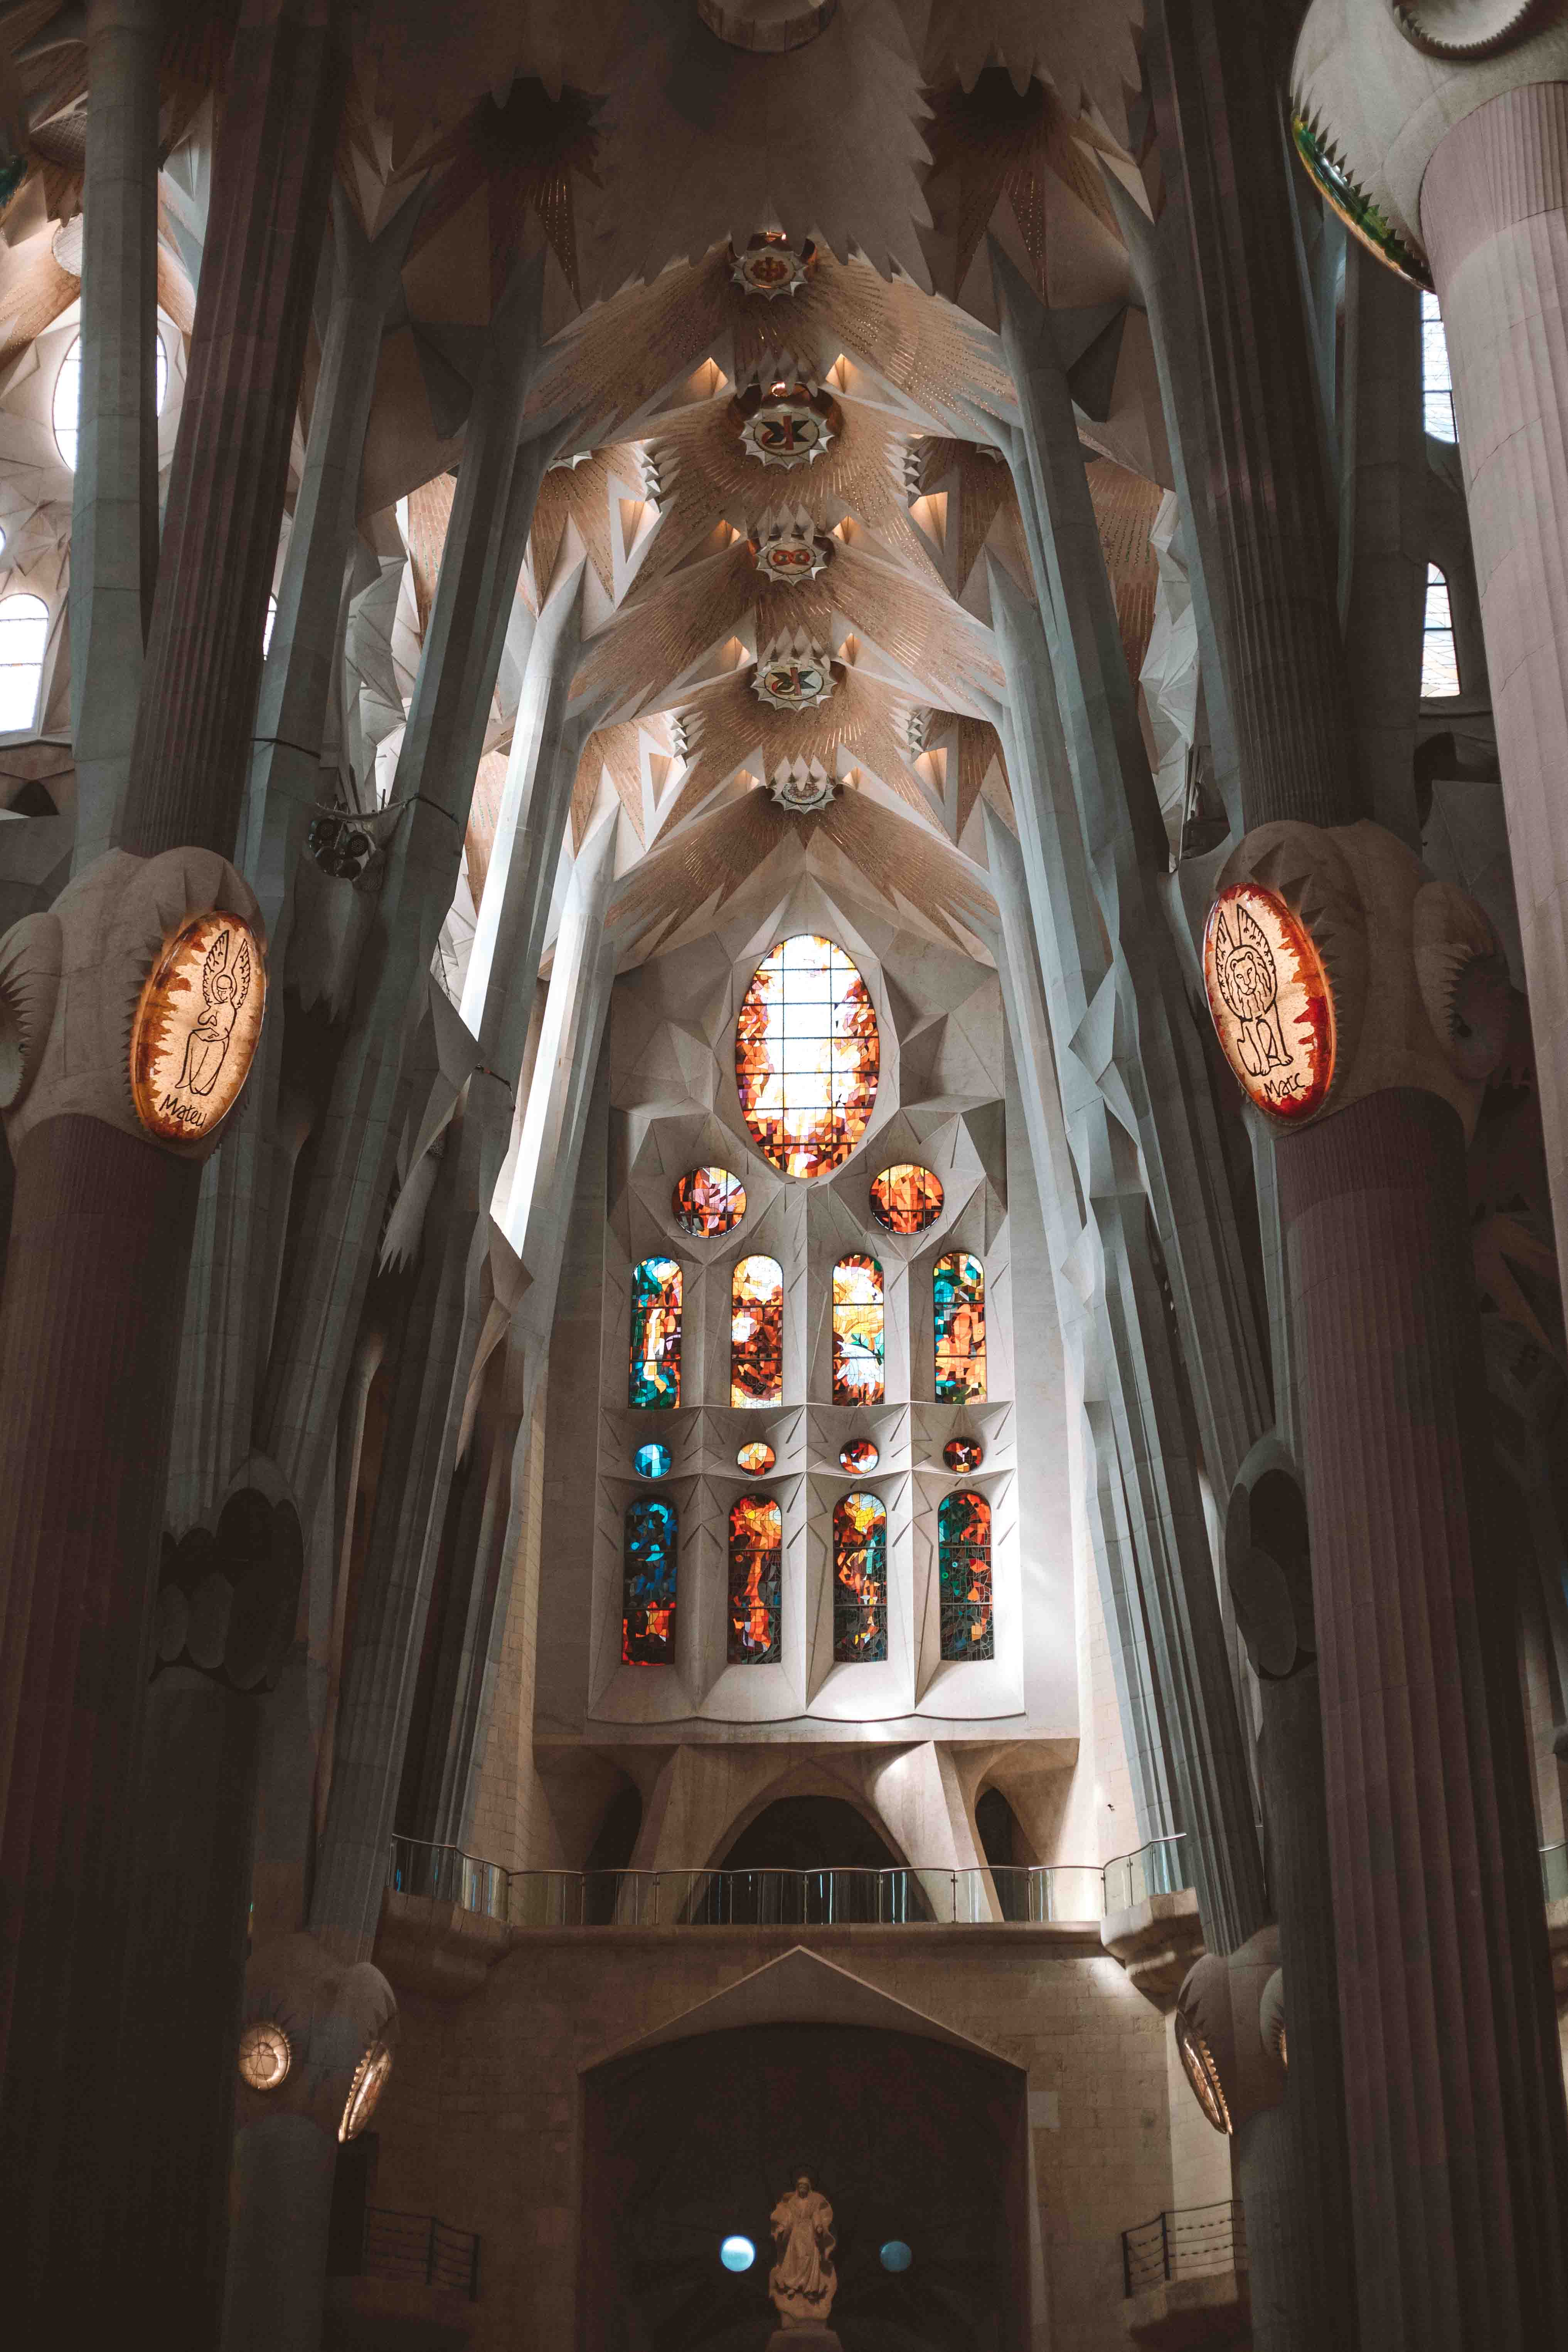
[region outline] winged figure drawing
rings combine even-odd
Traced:
[[[202,975],[203,1007],[188,1035],[179,1086],[195,1096],[210,1097],[226,1057],[233,1030],[252,982],[249,942],[242,937],[235,948],[232,932],[226,928],[213,942],[205,958]]]
[[[1240,1025],[1237,1048],[1244,1067],[1251,1077],[1261,1081],[1271,1067],[1289,1068],[1290,1057],[1281,1034],[1278,1007],[1279,972],[1265,932],[1245,905],[1233,900],[1228,909],[1222,905],[1218,914],[1215,968],[1218,988],[1227,1008]],[[1234,934],[1227,927],[1227,915],[1234,919]]]

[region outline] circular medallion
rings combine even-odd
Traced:
[[[196,1141],[211,1133],[234,1105],[246,1081],[259,1034],[266,994],[265,961],[259,940],[242,918],[212,912],[188,922],[166,947],[142,987],[132,1023],[130,1054],[131,1085],[138,1116],[147,1131],[166,1140]]]
[[[837,785],[818,759],[808,761],[799,759],[778,762],[767,790],[778,806],[798,814],[812,813],[828,805],[836,796]]]
[[[731,281],[745,292],[772,299],[786,294],[792,296],[805,285],[815,258],[815,246],[808,240],[804,248],[795,249],[781,231],[768,231],[752,237],[744,250],[737,254],[732,245],[730,249]]]
[[[815,648],[806,654],[759,662],[752,677],[752,689],[762,702],[775,709],[790,712],[818,707],[831,697],[836,688],[830,658]]]
[[[755,386],[736,400],[734,409],[743,449],[766,467],[788,469],[813,463],[823,455],[833,439],[841,416],[833,399],[803,383],[778,383],[765,388]]]
[[[872,1180],[869,1190],[872,1213],[887,1230],[901,1235],[914,1235],[935,1223],[942,1213],[943,1188],[935,1172],[913,1163],[900,1163],[884,1170]]]
[[[984,1447],[979,1440],[972,1437],[954,1437],[945,1444],[942,1450],[942,1459],[947,1468],[955,1475],[963,1475],[976,1470],[982,1465],[984,1456]]]
[[[1225,1057],[1249,1097],[1258,1108],[1286,1123],[1304,1120],[1321,1108],[1333,1080],[1336,1024],[1329,979],[1310,932],[1282,899],[1256,883],[1237,883],[1222,891],[1211,910],[1204,937],[1204,971],[1210,1012]]]
[[[638,1447],[634,1455],[634,1469],[639,1477],[651,1480],[663,1478],[669,1474],[672,1465],[672,1455],[669,1448],[660,1442],[649,1442]]]
[[[743,1444],[739,1450],[736,1457],[737,1466],[749,1476],[763,1476],[774,1467],[776,1457],[773,1448],[764,1441],[755,1440]]]
[[[832,538],[817,530],[803,508],[792,515],[787,509],[763,515],[752,538],[756,570],[773,584],[795,585],[815,578],[826,569],[835,551]]]
[[[292,2053],[288,2034],[280,2025],[271,2021],[257,2021],[247,2026],[241,2033],[238,2049],[238,2069],[244,2082],[255,2091],[265,2092],[279,2088],[289,2073]]]
[[[689,1236],[706,1238],[720,1236],[734,1229],[745,1216],[747,1199],[744,1186],[734,1173],[715,1164],[688,1171],[674,1188],[671,1205],[676,1221]]]
[[[372,2117],[392,2070],[393,2053],[384,2041],[377,2041],[366,2051],[358,2063],[337,2132],[341,2144],[354,2139]]]
[[[839,1458],[840,1467],[853,1475],[868,1474],[875,1470],[879,1463],[879,1451],[876,1444],[868,1439],[856,1439],[848,1442],[840,1449]]]

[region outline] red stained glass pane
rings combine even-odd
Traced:
[[[823,937],[801,933],[777,943],[759,967],[741,1007],[736,1032],[736,1074],[741,1107],[756,1146],[772,1164],[788,1176],[805,1180],[830,1172],[845,1163],[865,1132],[875,1099],[879,1070],[879,1041],[876,1013],[863,978],[843,950]]]
[[[782,1402],[783,1276],[780,1263],[766,1255],[751,1255],[737,1262],[731,1286],[731,1406],[775,1405]]]
[[[933,1171],[913,1163],[900,1163],[885,1170],[873,1179],[869,1189],[872,1212],[886,1229],[901,1235],[913,1235],[933,1224],[942,1215],[944,1196],[942,1182]]]
[[[749,1494],[739,1496],[731,1508],[729,1541],[729,1621],[727,1656],[730,1664],[777,1664],[782,1656],[782,1513],[778,1503],[767,1495]]]
[[[887,1629],[886,1515],[882,1502],[872,1493],[854,1492],[840,1497],[834,1509],[834,1655],[836,1664],[885,1660],[888,1654]]]
[[[678,1181],[672,1195],[672,1211],[682,1230],[695,1238],[710,1238],[732,1231],[745,1216],[747,1198],[742,1181],[731,1171],[719,1166],[704,1166],[689,1171]]]

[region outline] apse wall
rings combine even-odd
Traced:
[[[647,961],[616,981],[606,1034],[607,1088],[602,1151],[585,1150],[565,1276],[572,1309],[552,1352],[541,1571],[537,1726],[541,1734],[644,1735],[679,1726],[682,1738],[820,1735],[875,1727],[890,1738],[1070,1737],[1077,1731],[1070,1515],[1059,1343],[1041,1226],[994,971],[955,948],[854,913],[809,874],[779,900]],[[865,1136],[835,1172],[803,1182],[773,1169],[747,1129],[735,1077],[735,1020],[760,961],[779,940],[805,931],[831,939],[854,960],[874,1003],[880,1040],[879,1082]],[[833,1507],[850,1490],[875,1496],[886,1512],[886,1657],[834,1661]],[[774,1497],[782,1516],[781,1633],[776,1661],[729,1659],[729,1515],[744,1494]],[[944,1497],[978,1495],[990,1512],[994,1656],[942,1657],[936,1528]],[[626,1513],[649,1497],[671,1505],[679,1524],[679,1577],[668,1664],[627,1663],[622,1654]],[[873,1255],[882,1267],[886,1325],[884,1402],[837,1404],[832,1397],[832,1269],[852,1253]],[[730,1402],[731,1281],[739,1260],[760,1253],[778,1262],[783,1276],[782,1402],[738,1408]],[[983,1402],[937,1402],[932,1271],[954,1252],[977,1259],[984,1270],[986,1392]],[[637,1408],[628,1402],[633,1268],[652,1258],[680,1266],[679,1405]],[[910,1236],[889,1232],[872,1216],[869,1185],[880,1170],[908,1160],[936,1171],[944,1192],[937,1222]],[[679,1179],[706,1164],[729,1168],[746,1188],[743,1221],[708,1239],[682,1231],[671,1201]],[[847,1473],[838,1454],[849,1439],[870,1439],[879,1456],[873,1471]],[[737,1449],[761,1438],[776,1455],[765,1477],[742,1472]],[[979,1444],[980,1466],[956,1475],[942,1459],[953,1437]],[[639,1477],[635,1458],[649,1444],[669,1449],[667,1475]],[[597,1328],[597,1362],[583,1342]]]

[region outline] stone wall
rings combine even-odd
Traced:
[[[399,1987],[405,2025],[395,2074],[376,2121],[381,2137],[374,2203],[438,2217],[482,2237],[480,2311],[474,2347],[566,2348],[575,2341],[584,2072],[680,2021],[679,2033],[725,2030],[745,2021],[877,2022],[961,2040],[1026,2071],[1037,2242],[1031,2256],[1031,2352],[1106,2352],[1124,2347],[1120,2232],[1173,2203],[1173,2136],[1164,2021],[1134,1990],[1091,1928],[910,1928],[514,1931],[511,1948],[468,2000],[447,2004]]]

